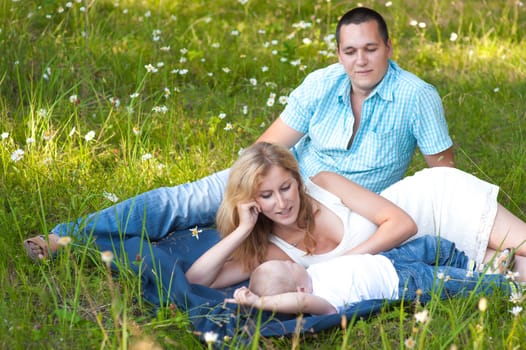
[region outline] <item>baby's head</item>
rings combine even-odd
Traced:
[[[259,265],[252,273],[250,278],[249,289],[254,293],[260,296],[267,296],[291,292],[299,292],[312,293],[312,285],[310,277],[304,267],[292,261],[276,260],[270,260]]]

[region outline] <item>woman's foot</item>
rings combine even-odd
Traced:
[[[487,274],[502,274],[504,275],[508,273],[508,271],[512,269],[514,261],[514,250],[507,248],[497,253],[488,263],[481,266],[483,271]]]
[[[47,239],[45,235],[41,235],[30,238],[24,241],[24,247],[28,255],[33,261],[38,262],[51,257],[56,253],[59,247],[59,236],[52,234],[48,234]]]

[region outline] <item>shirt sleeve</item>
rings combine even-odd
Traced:
[[[293,90],[289,96],[287,104],[280,116],[281,120],[290,127],[301,133],[308,134],[310,122],[314,112],[314,106],[316,102],[316,87],[314,83],[318,79],[314,78],[317,72],[308,75],[302,83],[297,88]]]
[[[442,102],[438,93],[433,86],[428,85],[419,90],[415,103],[415,117],[414,134],[419,148],[424,155],[431,155],[439,153],[451,147],[453,143],[448,131],[448,126],[444,114]]]

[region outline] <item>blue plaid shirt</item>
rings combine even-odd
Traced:
[[[337,63],[309,74],[301,85],[290,94],[287,105],[280,117],[287,125],[306,135],[291,149],[299,162],[303,177],[313,176],[321,171],[331,171],[336,172],[373,191],[379,192],[403,177],[409,165],[417,145],[424,155],[438,154],[452,146],[441,100],[435,88],[414,75],[402,69],[391,60],[385,77],[363,102],[360,125],[349,149],[348,144],[353,132],[354,118],[350,103],[350,81],[341,64]]]

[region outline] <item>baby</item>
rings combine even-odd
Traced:
[[[413,240],[391,250],[375,255],[366,254],[346,255],[312,265],[306,268],[292,261],[275,260],[264,262],[254,270],[251,276],[249,286],[236,289],[232,298],[225,301],[277,312],[288,313],[329,314],[340,312],[348,305],[368,299],[415,300],[419,291],[419,301],[426,302],[431,298],[431,293],[439,293],[441,298],[447,298],[474,290],[491,293],[495,287],[510,292],[510,285],[502,273],[477,273],[473,261],[455,247],[454,243],[435,236],[425,236]],[[494,260],[501,266],[499,272],[503,272],[510,263],[511,255],[507,250]]]

